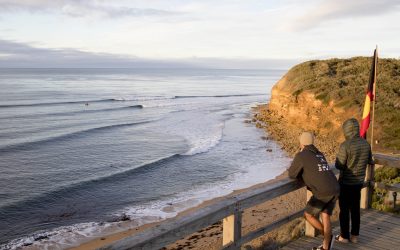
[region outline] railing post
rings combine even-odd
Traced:
[[[315,228],[306,220],[305,229],[305,234],[306,236],[315,237],[317,236],[317,232]],[[307,203],[308,201],[312,196],[312,192],[308,190],[307,191]]]
[[[240,249],[240,246],[235,245],[235,241],[236,243],[241,237],[241,232],[242,216],[242,212],[238,210],[236,210],[234,214],[223,219],[223,246],[225,246],[231,243],[234,243],[230,249]]]
[[[367,209],[371,207],[372,201],[373,187],[370,182],[371,181],[374,179],[374,166],[367,165],[365,182],[367,182],[367,187],[364,187],[361,191],[361,197],[360,204],[360,208],[365,209]]]

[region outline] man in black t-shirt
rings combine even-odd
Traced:
[[[324,155],[314,146],[314,137],[312,133],[308,132],[303,132],[300,138],[301,151],[297,153],[289,169],[289,177],[303,180],[308,189],[312,192],[313,195],[307,203],[304,215],[307,221],[324,235],[324,240],[322,246],[312,248],[314,249],[319,250],[332,250],[333,240],[331,229],[331,223],[330,219],[338,197],[340,189],[338,182],[334,174],[331,170]],[[323,221],[322,222],[317,218],[320,213]]]

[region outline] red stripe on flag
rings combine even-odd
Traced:
[[[371,90],[367,92],[367,94],[370,98],[371,102],[372,102],[374,98],[373,91],[374,90]]]
[[[374,53],[374,55],[372,59],[372,63],[371,67],[369,83],[368,82],[367,90],[362,117],[361,127],[360,132],[360,136],[365,139],[366,139],[367,130],[368,130],[370,124],[371,110],[371,105],[373,106],[375,95],[374,90],[374,86],[376,83],[376,73],[377,55],[377,51],[375,48]]]

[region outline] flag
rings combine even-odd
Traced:
[[[360,136],[365,139],[366,139],[367,130],[368,130],[370,123],[370,119],[371,117],[370,112],[371,108],[371,104],[374,100],[375,92],[376,76],[377,56],[377,49],[375,49],[371,67],[371,72],[368,86],[365,100],[362,118],[360,133]]]

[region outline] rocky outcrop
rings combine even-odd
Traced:
[[[325,104],[315,96],[312,92],[308,91],[295,92],[288,83],[285,75],[272,89],[272,97],[268,105],[262,105],[257,108],[255,116],[265,130],[292,156],[297,152],[299,148],[298,138],[302,131],[312,131],[316,137],[316,144],[319,149],[326,154],[327,158],[332,162],[338,149],[339,144],[344,140],[341,129],[341,124],[355,112],[355,110],[346,110],[336,107],[334,101]]]
[[[344,139],[341,129],[341,125],[346,119],[354,117],[360,121],[362,113],[366,90],[369,79],[371,64],[371,58],[363,57],[356,57],[347,59],[335,59],[309,61],[297,65],[290,69],[275,85],[272,90],[272,96],[268,105],[262,105],[257,110],[255,120],[258,120],[258,127],[264,127],[272,137],[277,141],[292,155],[298,150],[298,135],[303,131],[313,131],[317,138],[316,145],[328,156],[329,160],[333,161],[339,145]],[[378,66],[375,119],[374,128],[373,148],[374,152],[389,153],[400,153],[400,105],[400,59],[383,59],[378,60]],[[368,140],[370,140],[371,129],[368,133]]]

